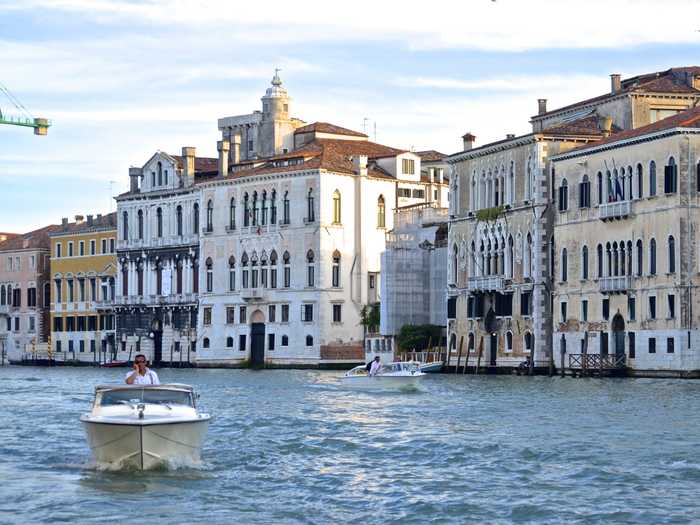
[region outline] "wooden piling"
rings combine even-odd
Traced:
[[[483,342],[484,340],[482,335],[481,337],[479,346],[479,350],[477,356],[477,364],[475,368],[475,375],[478,375],[478,373],[480,366],[482,356],[483,352]]]
[[[464,337],[463,334],[460,338],[460,342],[458,351],[457,362],[454,373],[457,373],[461,359],[462,350],[463,346],[463,341]]]
[[[465,362],[463,370],[463,374],[467,374],[466,373],[468,366],[470,350],[468,346],[465,357]]]

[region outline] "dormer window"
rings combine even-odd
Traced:
[[[415,174],[415,161],[412,159],[402,159],[402,173],[406,175],[411,175]]]

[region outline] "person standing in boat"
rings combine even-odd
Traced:
[[[374,376],[378,374],[381,367],[380,357],[379,356],[375,356],[374,360],[371,362],[371,366],[369,370],[369,376]]]
[[[133,371],[127,373],[125,380],[126,384],[133,385],[158,385],[160,384],[158,376],[156,372],[147,367],[147,363],[145,355],[141,354],[137,354],[134,359]]]

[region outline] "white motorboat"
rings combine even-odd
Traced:
[[[426,374],[421,371],[417,362],[410,361],[408,362],[398,362],[382,365],[379,371],[374,375],[368,375],[365,365],[358,366],[347,372],[342,378],[343,385],[352,388],[371,390],[392,390],[415,389],[418,387],[420,381]]]
[[[428,362],[420,363],[420,367],[419,367],[422,372],[429,373],[436,373],[441,371],[444,365],[443,361],[434,361]]]
[[[192,386],[181,384],[166,384],[162,385],[104,385],[95,387],[95,398],[91,412],[82,415],[80,419],[85,428],[89,445],[98,464],[121,468],[134,468],[145,470],[167,464],[191,464],[199,461],[202,444],[211,418],[209,414],[199,412],[196,407],[196,396]]]

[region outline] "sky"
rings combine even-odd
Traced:
[[[0,80],[35,117],[50,118],[53,124],[46,137],[35,136],[30,128],[0,125],[0,231],[25,232],[79,214],[107,213],[117,207],[111,197],[128,189],[128,166],[142,166],[157,149],[178,155],[183,146],[196,146],[198,156],[216,157],[217,119],[261,109],[261,99],[277,67],[292,99],[291,114],[308,122],[325,121],[367,133],[381,143],[399,148],[434,149],[450,154],[461,150],[461,136],[468,131],[477,136],[477,145],[530,131],[529,118],[537,112],[537,98],[546,98],[550,109],[609,91],[611,72],[629,76],[685,65],[700,65],[700,0],[478,0],[413,2],[355,0],[350,3],[312,0],[250,2],[176,0],[0,0]],[[0,93],[0,109],[4,114],[20,112]]]

